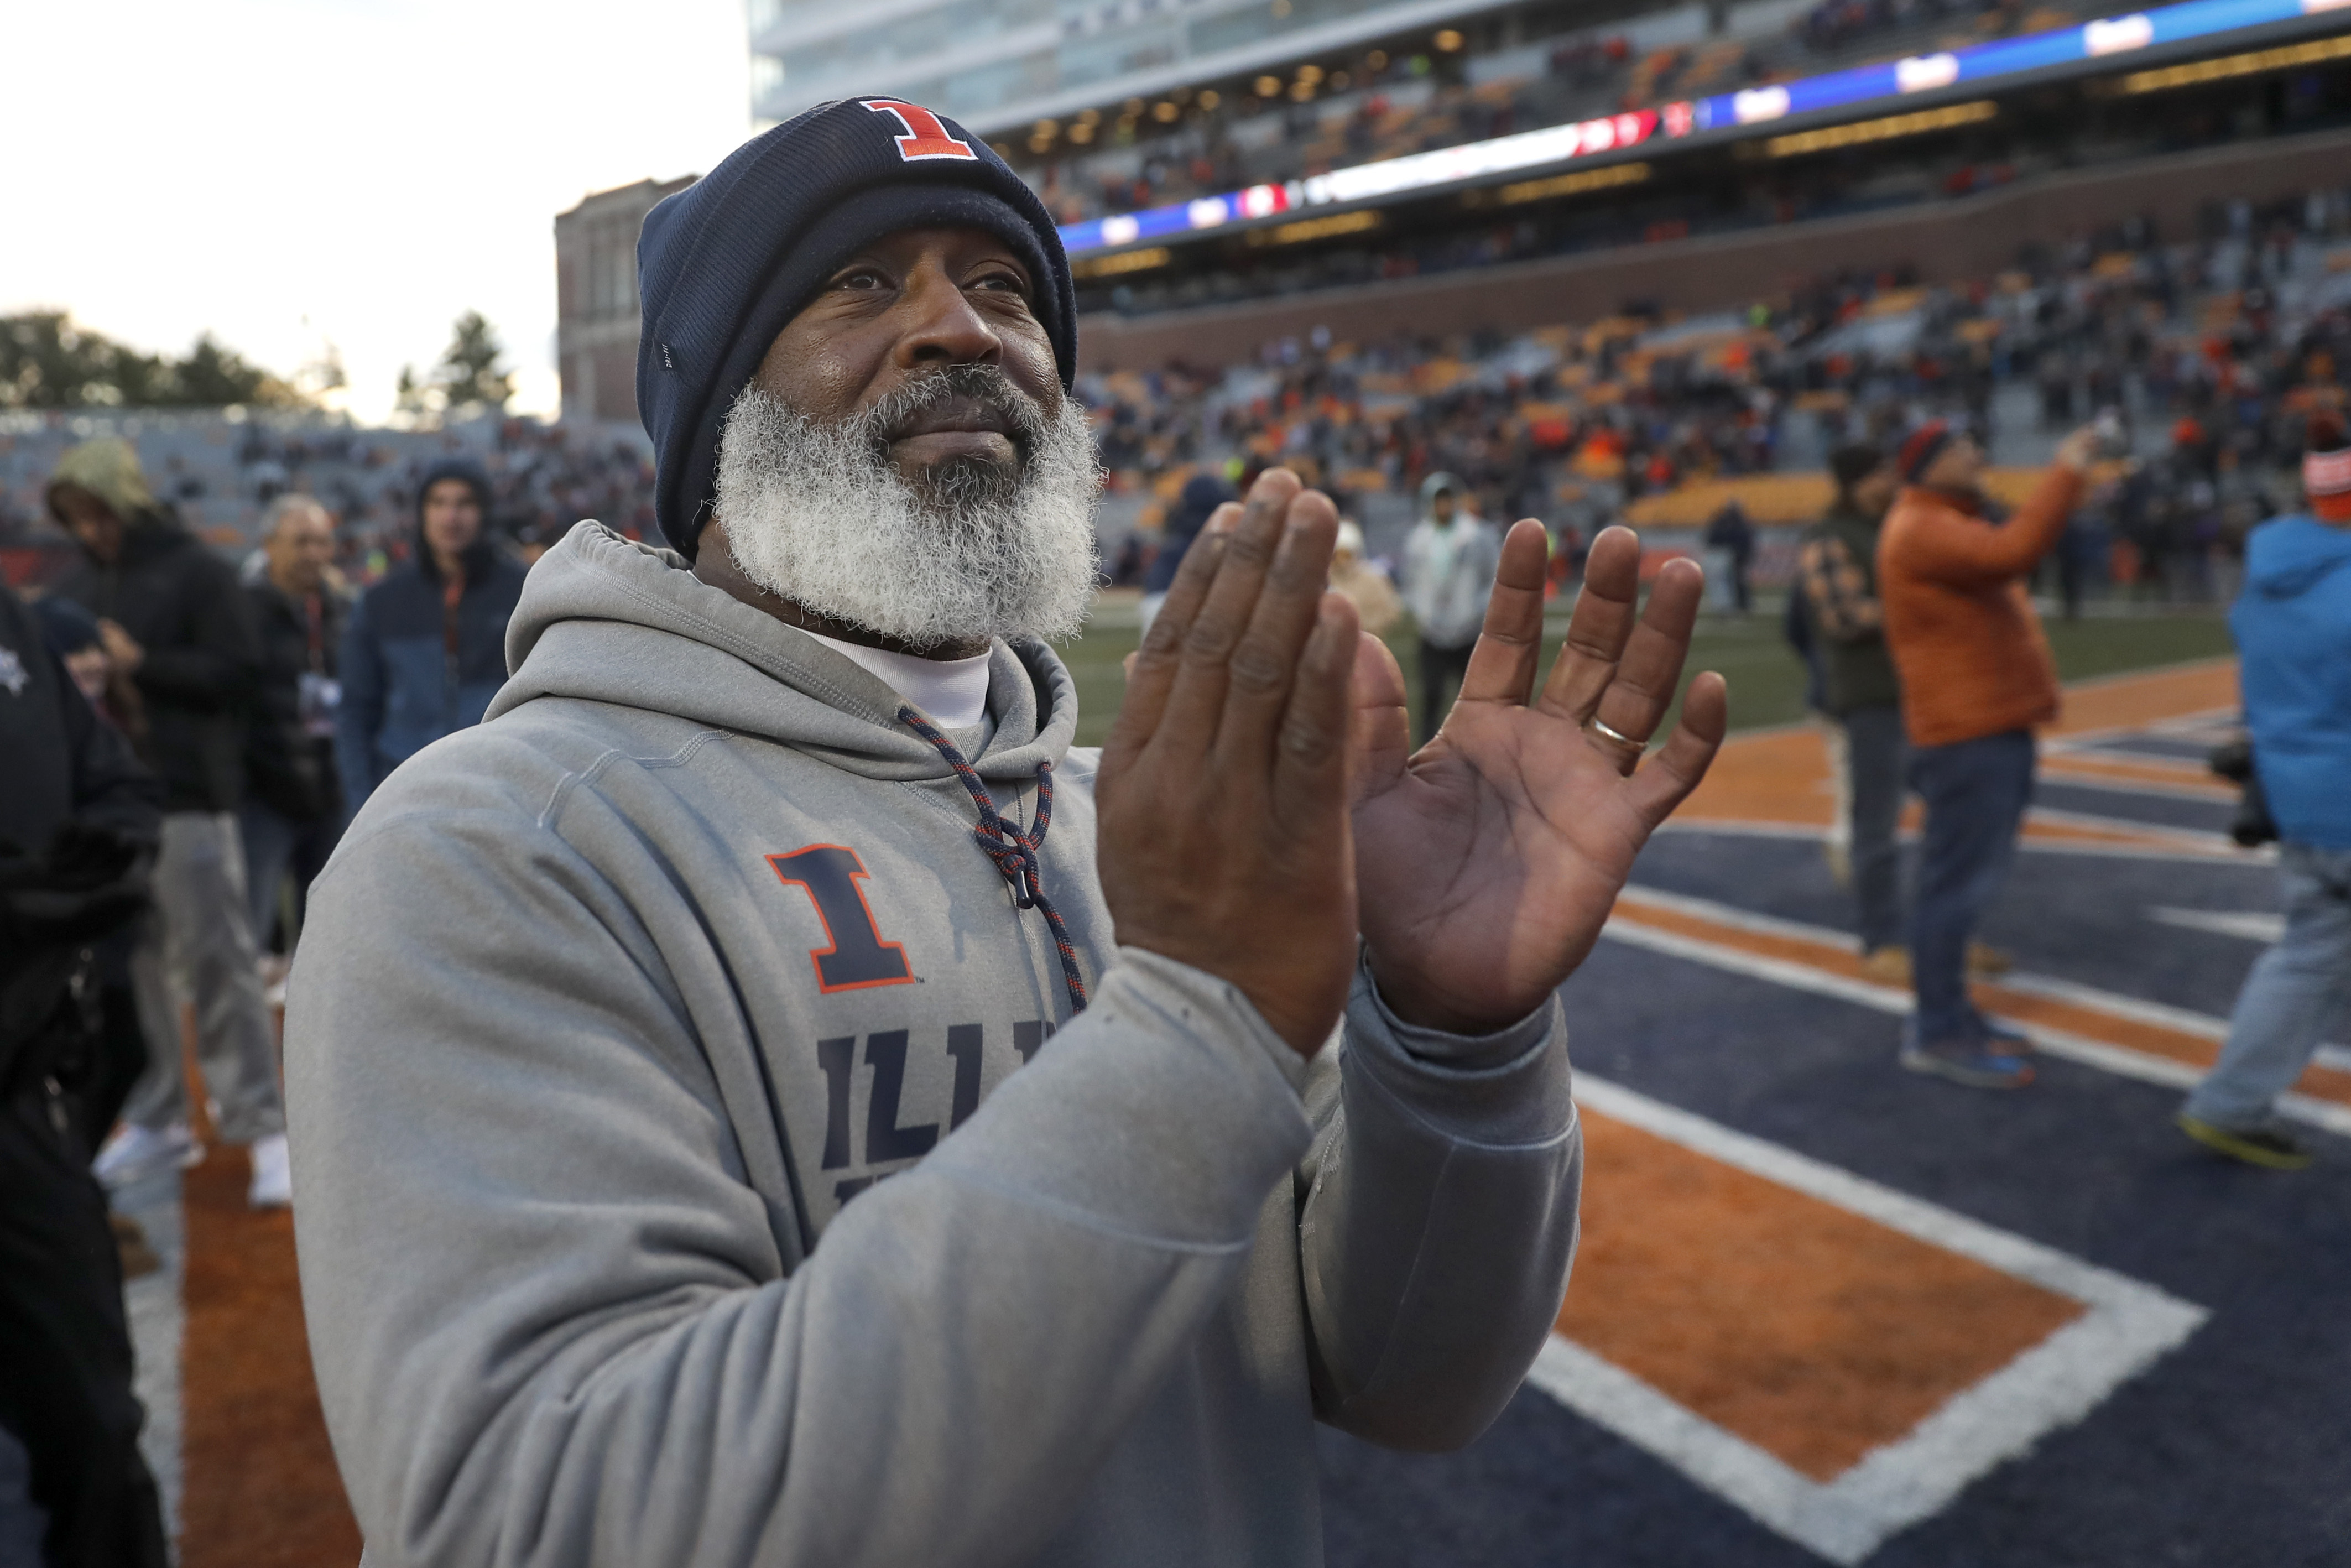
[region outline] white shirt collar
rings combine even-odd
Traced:
[[[855,644],[810,632],[806,634],[867,670],[904,696],[942,729],[962,729],[979,724],[986,716],[992,653],[985,652],[967,658],[941,660]]]

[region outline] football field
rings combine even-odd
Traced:
[[[1350,1565],[1426,1564],[2313,1564],[2351,1562],[2351,1498],[2340,1484],[2351,1426],[2351,1052],[2330,1049],[2283,1108],[2319,1155],[2303,1181],[2229,1165],[2189,1145],[2168,1123],[2183,1090],[2213,1058],[2237,985],[2277,923],[2271,870],[2222,836],[2233,799],[2200,765],[2234,713],[2233,666],[2220,661],[2076,685],[2053,735],[2017,873],[1985,933],[2018,962],[1979,1002],[2035,1036],[2040,1080],[2016,1094],[1975,1092],[1900,1072],[1893,1059],[1908,994],[1864,980],[1845,934],[1852,916],[1818,847],[1830,806],[1820,742],[1801,727],[1735,737],[1704,789],[1644,856],[1600,949],[1565,988],[1589,1151],[1583,1243],[1559,1330],[1506,1417],[1466,1454],[1412,1458],[1325,1437],[1331,1561]]]
[[[2200,761],[2236,708],[2233,664],[2208,657],[2072,685],[2064,719],[2045,739],[2042,784],[2015,877],[1985,933],[2017,962],[1980,1000],[2035,1035],[2040,1082],[2017,1094],[1978,1093],[1899,1071],[1893,1056],[1908,995],[1864,978],[1846,936],[1851,912],[1820,851],[1832,804],[1818,735],[1802,724],[1742,728],[1699,793],[1643,857],[1604,941],[1564,990],[1588,1143],[1583,1239],[1559,1328],[1505,1417],[1462,1454],[1399,1456],[1325,1434],[1325,1528],[1333,1565],[1937,1564],[2314,1564],[2351,1562],[2351,1497],[2339,1483],[2351,1430],[2351,1051],[2330,1050],[2285,1107],[2318,1153],[2313,1170],[2286,1177],[2227,1165],[2189,1145],[2168,1123],[2181,1091],[2213,1057],[2235,988],[2277,923],[2270,859],[2226,841],[2232,798]],[[359,1551],[315,1405],[287,1217],[243,1207],[243,1151],[215,1147],[204,1166],[128,1196],[168,1263],[131,1288],[155,1460],[176,1511],[186,1568],[350,1564]],[[1100,710],[1114,705],[1116,639],[1091,636],[1086,675]],[[2163,635],[2215,641],[2217,624],[2193,621]]]

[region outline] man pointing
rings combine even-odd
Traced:
[[[672,555],[583,523],[532,570],[508,643],[514,674],[483,726],[428,747],[375,792],[316,889],[287,1024],[305,1293],[324,1405],[372,1563],[1308,1563],[1321,1560],[1312,1421],[1402,1448],[1452,1448],[1475,1437],[1510,1397],[1557,1312],[1572,1248],[1580,1155],[1557,987],[1590,947],[1642,841],[1704,772],[1724,725],[1720,682],[1702,676],[1661,754],[1634,768],[1676,685],[1699,590],[1694,569],[1669,570],[1636,627],[1632,537],[1604,537],[1563,659],[1538,690],[1543,547],[1538,524],[1514,530],[1462,699],[1434,744],[1408,757],[1401,674],[1323,584],[1338,519],[1281,471],[1220,512],[1176,579],[1103,751],[1073,748],[1074,685],[1046,643],[1078,630],[1092,586],[1092,458],[1076,403],[1070,275],[1049,215],[985,144],[909,104],[848,99],[762,134],[647,220],[640,382]]]

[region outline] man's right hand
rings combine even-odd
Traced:
[[[1134,662],[1124,705],[1103,752],[1097,791],[1102,883],[1119,941],[1192,966],[1236,985],[1292,1048],[1310,1056],[1327,1040],[1346,1000],[1357,951],[1346,769],[1357,616],[1344,598],[1323,591],[1338,524],[1332,503],[1280,469],[1259,478],[1244,505],[1222,507],[1190,549]]]

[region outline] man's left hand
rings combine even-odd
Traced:
[[[1657,575],[1646,614],[1635,620],[1641,550],[1632,530],[1612,527],[1594,541],[1564,649],[1538,692],[1546,546],[1541,524],[1529,518],[1510,532],[1485,622],[1457,702],[1433,741],[1411,754],[1403,674],[1384,644],[1366,635],[1358,645],[1353,821],[1361,925],[1382,995],[1405,1021],[1462,1034],[1489,1033],[1533,1012],[1590,952],[1646,840],[1701,780],[1727,729],[1727,687],[1719,674],[1704,673],[1690,685],[1677,729],[1646,766],[1641,756],[1677,690],[1704,584],[1697,563],[1677,559]]]

